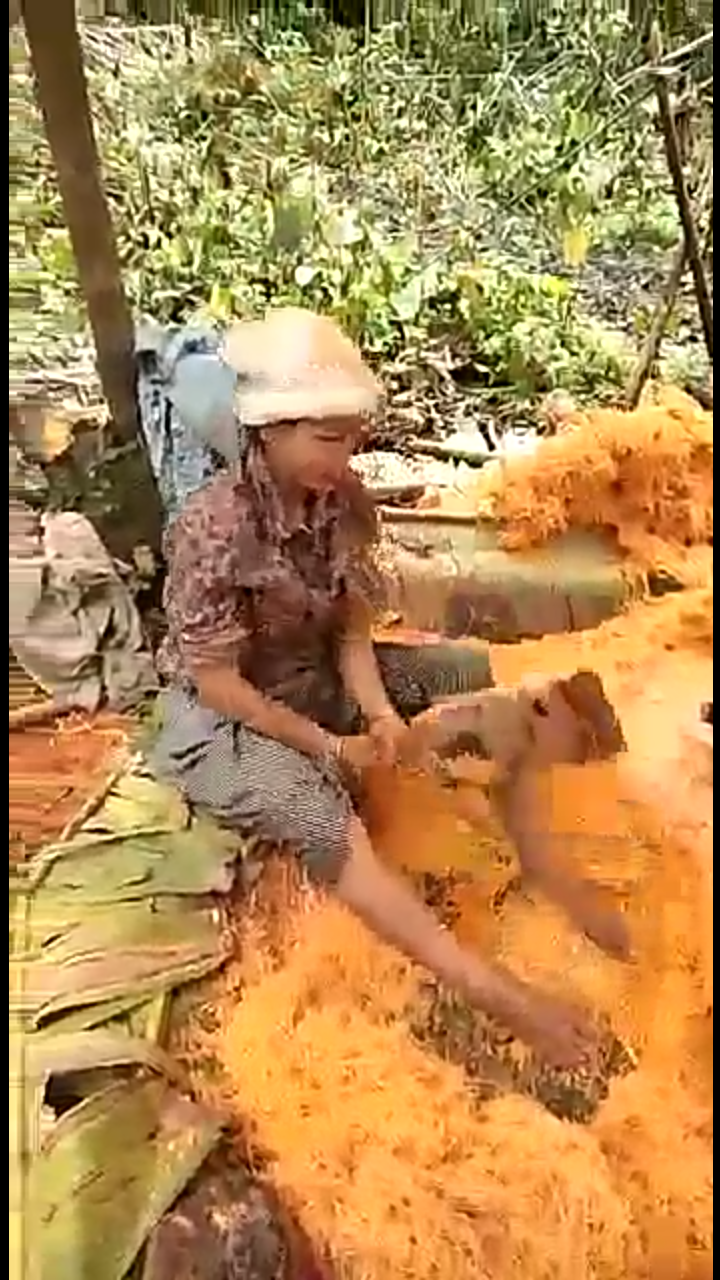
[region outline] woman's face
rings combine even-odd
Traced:
[[[321,493],[334,489],[346,474],[350,460],[363,435],[363,423],[358,417],[317,420],[304,420],[297,423],[275,426],[263,432],[263,446],[271,473],[281,487],[298,487],[310,492]]]

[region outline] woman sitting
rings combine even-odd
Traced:
[[[371,501],[348,465],[378,401],[379,385],[353,345],[327,319],[290,308],[232,330],[223,357],[237,376],[236,408],[241,445],[239,462],[193,495],[170,530],[166,607],[169,630],[160,665],[168,681],[157,761],[162,773],[176,781],[192,803],[210,811],[222,824],[298,852],[311,876],[329,887],[373,931],[560,1064],[576,1064],[589,1046],[593,1033],[578,1014],[461,948],[404,881],[378,861],[351,797],[351,779],[376,760],[393,761],[409,720],[438,699],[488,688],[493,683],[486,653],[455,646],[407,647],[372,643],[370,626],[375,579],[372,554],[376,529]]]

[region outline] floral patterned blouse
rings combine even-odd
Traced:
[[[231,665],[263,692],[285,700],[332,656],[333,640],[341,626],[350,593],[371,596],[378,586],[372,559],[376,528],[372,502],[357,476],[349,475],[342,488],[330,495],[309,500],[303,525],[290,528],[260,448],[254,447],[240,466],[218,475],[190,498],[169,532],[165,602],[168,632],[160,657],[160,672],[171,682],[193,687],[193,673],[202,665]]]

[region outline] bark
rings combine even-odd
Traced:
[[[38,98],[55,167],[66,219],[96,345],[100,375],[118,434],[125,440],[133,439],[138,428],[134,388],[133,329],[130,311],[125,298],[109,210],[101,182],[97,149],[93,129],[73,0],[21,0]]]
[[[99,375],[111,415],[114,436],[126,442],[137,442],[143,458],[143,492],[147,486],[148,501],[156,512],[154,541],[160,541],[160,504],[139,430],[135,385],[134,334],[132,318],[124,291],[109,208],[103,188],[73,0],[21,0],[21,9],[29,47],[38,101],[57,174],[58,185],[96,348]]]

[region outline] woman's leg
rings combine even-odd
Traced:
[[[333,762],[317,762],[291,748],[203,710],[182,693],[171,692],[163,698],[164,726],[154,754],[157,767],[162,776],[178,785],[190,803],[208,812],[222,825],[280,847],[291,847],[301,856],[312,878],[326,883],[336,881],[347,856],[353,812],[351,799]]]
[[[409,719],[427,710],[438,700],[475,693],[495,686],[488,649],[468,645],[454,644],[411,645],[381,642],[374,646],[378,663],[387,692],[395,708],[404,718]]]

